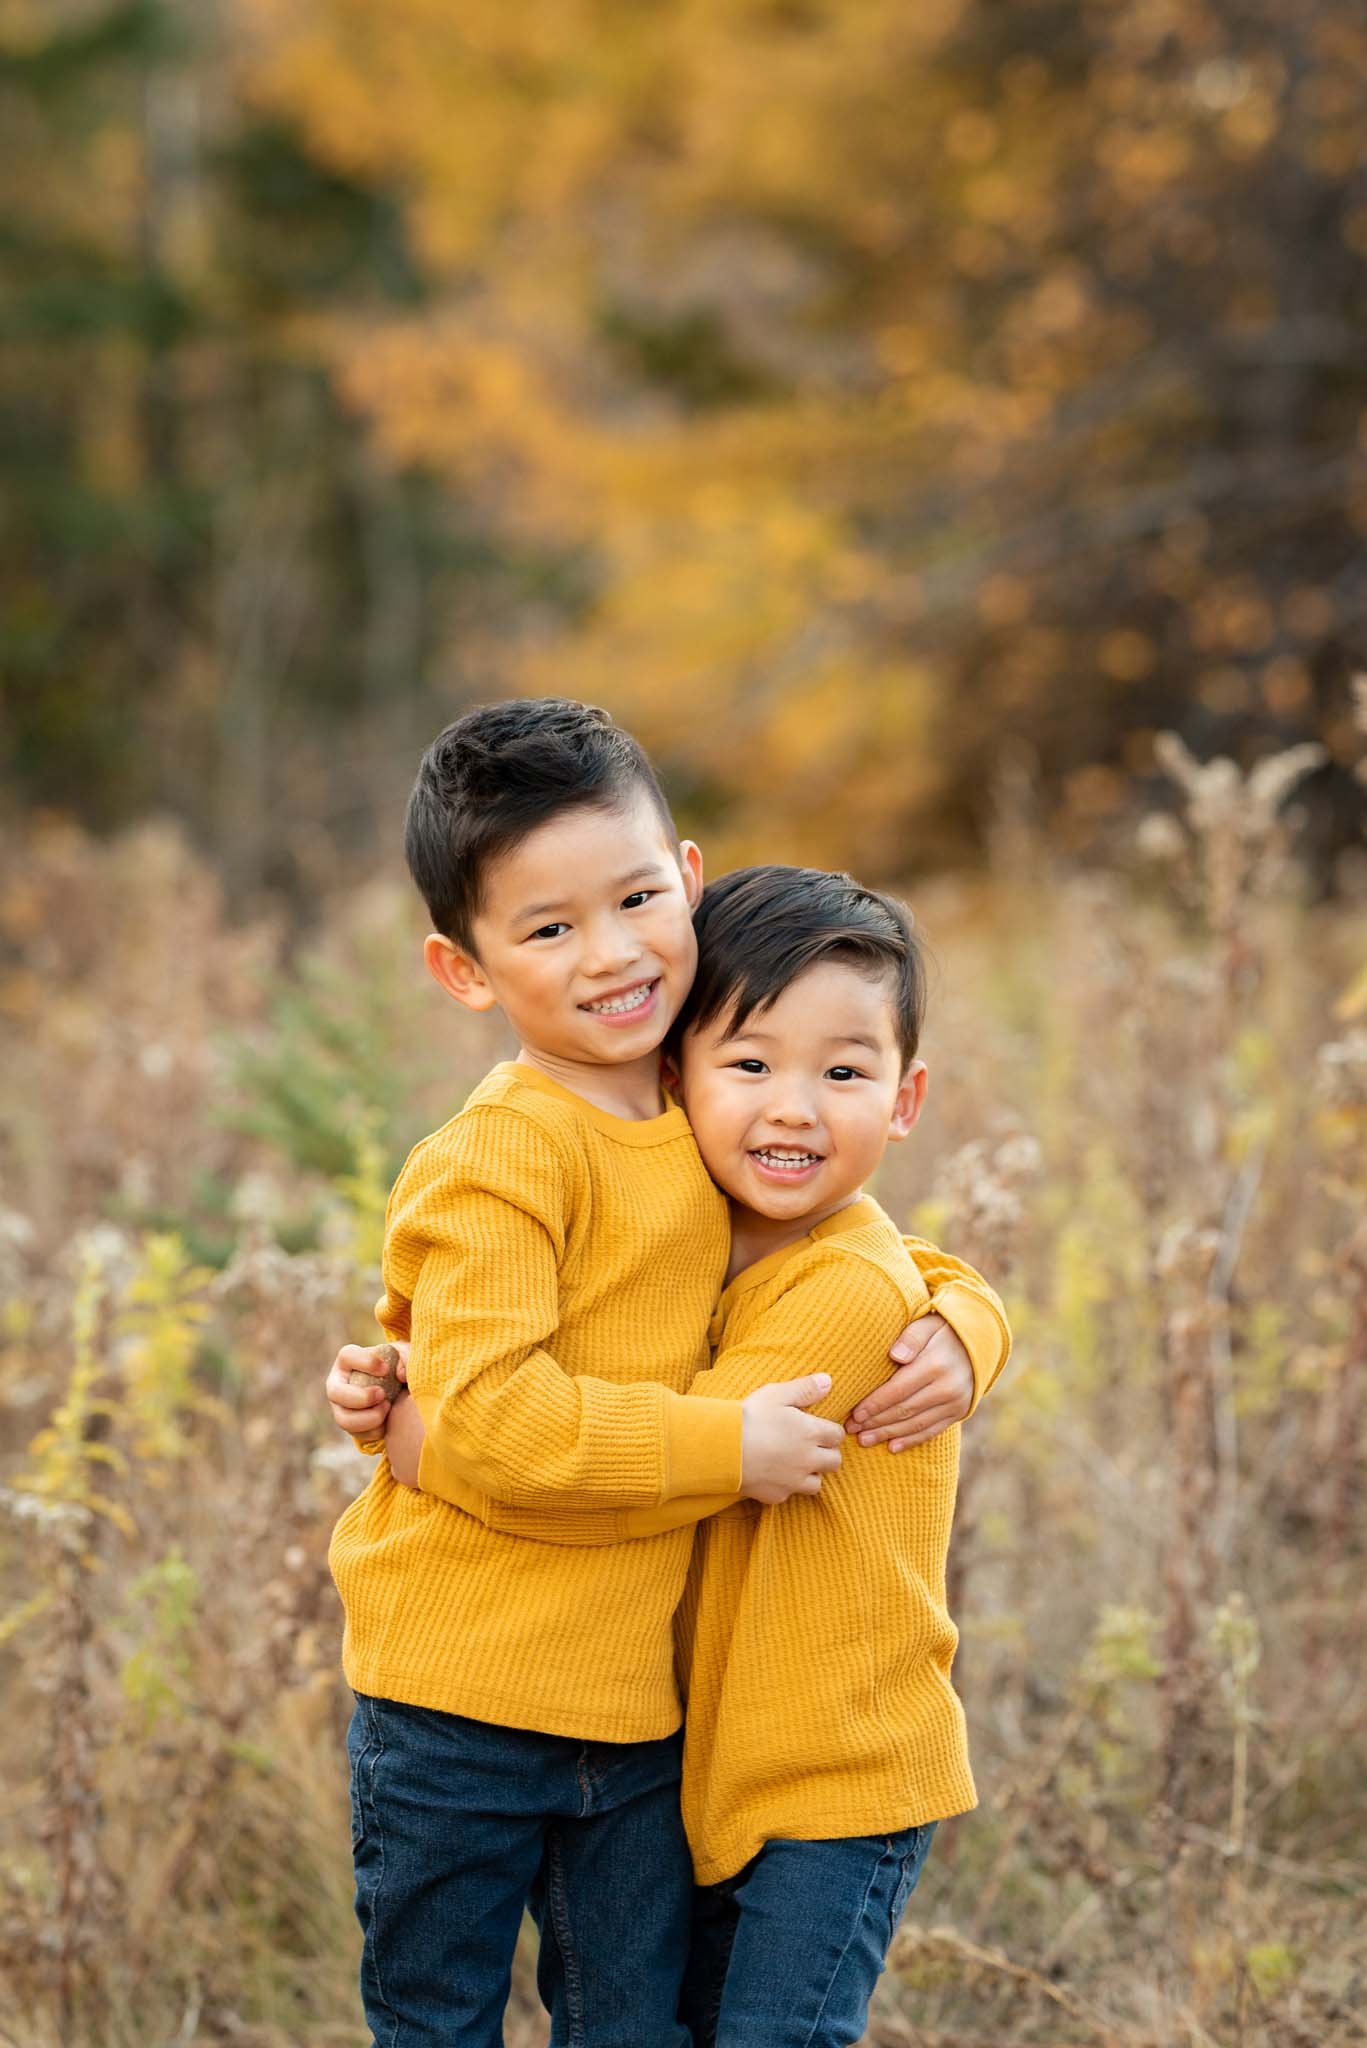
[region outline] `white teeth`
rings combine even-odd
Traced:
[[[794,1167],[810,1165],[818,1162],[820,1156],[807,1152],[782,1152],[767,1148],[756,1150],[754,1156],[767,1165],[776,1168]]]
[[[626,1013],[639,1008],[648,1000],[653,990],[653,983],[646,983],[624,996],[599,1003],[591,1003],[584,1006],[596,1014],[605,1015],[614,1015]]]

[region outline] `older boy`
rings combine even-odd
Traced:
[[[591,1506],[614,1514],[737,1490],[766,1500],[817,1487],[839,1461],[837,1425],[801,1412],[825,1382],[763,1388],[740,1402],[684,1397],[706,1355],[706,1328],[726,1265],[728,1222],[681,1111],[660,1096],[657,1049],[688,991],[696,958],[690,913],[702,883],[698,849],[678,842],[648,761],[602,712],[550,700],[490,707],[456,723],[427,752],[409,808],[406,851],[433,918],[426,963],[442,988],[472,1010],[502,1006],[520,1046],[445,1128],[413,1150],[390,1199],[379,1320],[390,1338],[411,1339],[409,1382],[426,1431],[424,1461],[461,1474],[462,1505],[396,1485],[385,1461],[335,1531],[330,1559],[346,1611],[345,1669],[358,1697],[349,1738],[363,1995],[379,2043],[497,2042],[521,1908],[530,1896],[542,1925],[541,1982],[558,2040],[683,2048],[674,2001],[687,1920],[687,1868],[677,1811],[679,1713],[669,1627],[688,1570],[688,1529],[589,1548],[530,1541],[492,1525],[527,1505],[553,1517]]]

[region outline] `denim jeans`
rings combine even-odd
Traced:
[[[500,2048],[513,1957],[524,1907],[530,1905],[542,1930],[537,1984],[552,2019],[552,2048],[689,2048],[677,2010],[689,1932],[691,1871],[679,1813],[681,1737],[631,1744],[589,1742],[504,1727],[359,1694],[348,1734],[357,1912],[364,1935],[360,1988],[376,2048]]]
[[[736,1877],[695,1892],[693,1937],[683,2005],[696,2048],[844,2048],[864,2035],[868,2005],[908,1897],[916,1884],[935,1830],[933,1822],[886,1836],[815,1841],[772,1839]]]

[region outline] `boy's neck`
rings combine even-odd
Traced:
[[[795,1218],[771,1219],[731,1199],[731,1254],[726,1277],[728,1283],[752,1265],[775,1252],[786,1249],[802,1240],[819,1224],[860,1200],[863,1190],[857,1188],[839,1200]]]
[[[518,1063],[535,1069],[593,1105],[627,1121],[643,1121],[660,1115],[666,1107],[660,1081],[658,1050],[641,1059],[618,1066],[594,1065],[563,1059],[522,1044],[516,1055]]]

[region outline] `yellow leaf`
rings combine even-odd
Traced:
[[[1344,1022],[1353,1021],[1367,1012],[1367,962],[1362,967],[1335,1004],[1333,1013],[1337,1021]]]
[[[44,1590],[23,1603],[0,1621],[0,1645],[4,1645],[40,1616],[51,1603],[53,1596],[50,1590]]]

